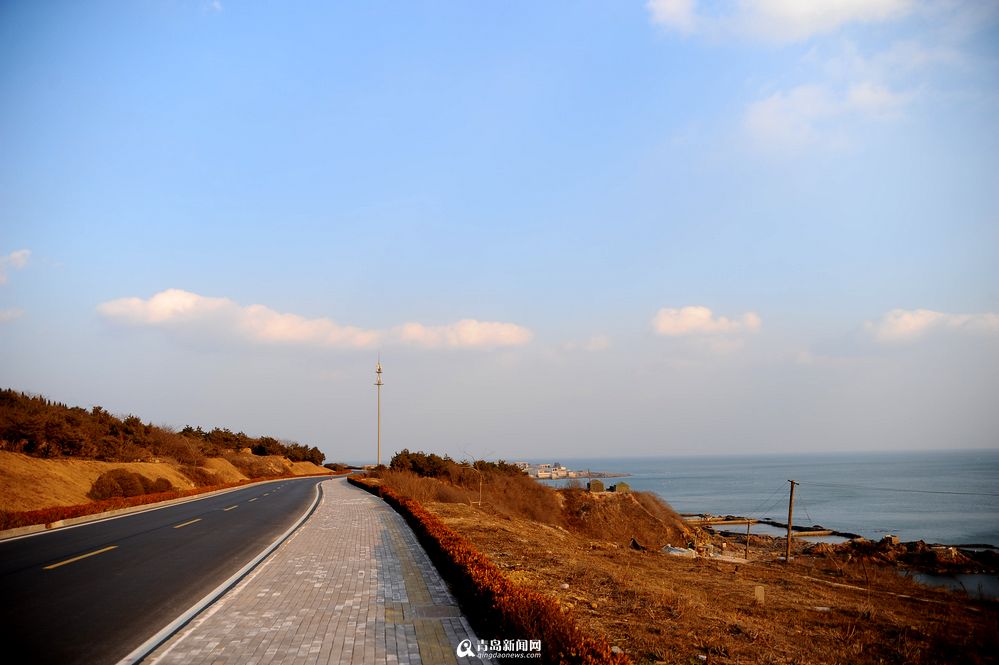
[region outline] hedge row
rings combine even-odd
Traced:
[[[184,490],[175,490],[129,497],[117,497],[84,504],[57,507],[28,511],[0,511],[0,531],[16,528],[41,524],[50,525],[55,522],[84,516],[197,495],[203,493],[242,486],[257,482],[287,478],[308,477],[286,474],[269,477]],[[325,476],[330,474],[308,474],[312,476]]]
[[[601,664],[630,665],[631,661],[622,653],[613,653],[604,639],[595,639],[584,634],[568,611],[551,598],[510,581],[499,568],[462,536],[453,531],[416,501],[399,495],[390,488],[377,486],[354,478],[348,478],[349,482],[381,497],[403,516],[441,572],[451,583],[466,613],[483,637],[493,639],[543,639],[542,663],[593,665]]]

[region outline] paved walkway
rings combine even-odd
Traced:
[[[292,536],[246,578],[143,661],[163,665],[174,663],[223,665],[350,663],[455,664],[457,645],[467,638],[475,646],[476,638],[442,579],[402,518],[383,501],[339,479],[322,482],[323,498],[315,513]],[[461,663],[483,663],[477,658],[461,658]]]

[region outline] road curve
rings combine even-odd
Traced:
[[[0,636],[4,663],[115,663],[223,582],[292,525],[313,502],[317,484],[326,477],[310,477],[257,485],[181,504],[0,543]]]

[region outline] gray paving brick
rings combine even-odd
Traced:
[[[311,665],[332,663],[414,665],[437,663],[481,663],[477,658],[455,658],[457,643],[464,639],[478,641],[445,584],[403,519],[381,500],[336,478],[323,482],[323,499],[314,514],[259,567],[144,660],[156,664],[242,665],[246,664]]]

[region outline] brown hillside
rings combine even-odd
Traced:
[[[223,458],[206,458],[203,467],[218,477],[222,482],[227,483],[238,482],[246,479],[246,476],[239,471],[231,462]]]
[[[453,464],[437,478],[422,477],[408,471],[385,471],[380,473],[381,481],[401,494],[421,501],[474,506],[474,512],[484,513],[508,519],[522,519],[569,531],[588,538],[628,545],[633,538],[643,546],[657,549],[668,544],[683,546],[706,541],[707,537],[703,532],[687,524],[672,509],[653,494],[642,492],[617,493],[613,492],[590,493],[581,489],[556,490],[520,473],[515,474],[486,470],[482,474],[481,506],[479,502],[479,474],[468,468]]]
[[[139,462],[131,463],[116,463],[59,458],[55,459],[40,459],[21,454],[0,451],[0,483],[4,488],[0,498],[0,511],[24,511],[59,506],[67,506],[88,503],[92,500],[87,495],[97,478],[106,471],[121,468],[138,473],[151,479],[166,478],[176,489],[189,489],[195,486],[175,465],[164,463]]]
[[[311,462],[321,466],[325,456],[319,449],[294,442],[281,441],[269,436],[253,437],[220,427],[207,431],[189,426],[183,428],[180,432],[146,423],[136,416],[115,416],[97,405],[89,410],[54,402],[43,397],[3,388],[0,392],[0,451],[23,453],[33,457],[87,459],[108,462],[153,462],[169,458],[190,466],[200,466],[205,457],[216,457],[245,452],[260,456],[281,456],[293,461]]]
[[[594,537],[520,517],[501,517],[465,504],[430,501],[424,507],[472,543],[514,581],[555,598],[590,635],[603,635],[639,665],[709,663],[724,665],[755,663],[822,665],[829,663],[993,663],[999,661],[999,616],[996,603],[921,587],[889,567],[810,556],[799,550],[791,567],[775,561],[777,546],[763,537],[751,553],[751,562],[738,565],[733,558],[688,558],[632,549],[617,538]]]
[[[0,484],[3,488],[0,498],[0,511],[17,512],[91,503],[92,499],[88,495],[97,479],[106,472],[115,469],[124,469],[141,475],[151,480],[166,479],[176,490],[187,490],[206,483],[196,483],[192,478],[191,468],[172,461],[148,462],[107,462],[61,458],[45,459],[0,450]],[[244,463],[257,472],[253,477],[328,473],[328,470],[308,462],[291,462],[280,456],[257,456],[248,454],[244,456],[236,455],[237,465],[224,458],[206,458],[203,467],[194,467],[218,484],[244,481],[252,477],[241,472],[237,463]]]
[[[559,493],[564,497],[564,514],[570,528],[576,532],[594,539],[630,544],[632,537],[643,546],[656,549],[669,545],[684,547],[691,543],[705,539],[703,535],[683,522],[682,518],[656,496],[645,492],[619,494],[611,492],[591,493],[580,490],[565,490]]]

